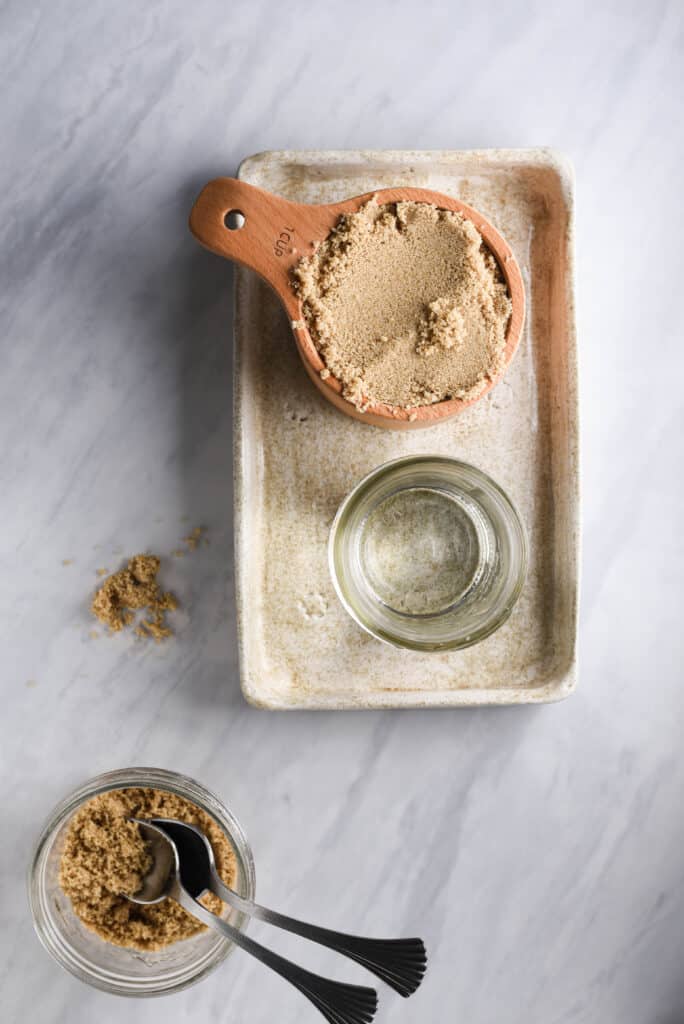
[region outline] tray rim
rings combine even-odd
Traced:
[[[460,150],[402,150],[346,149],[324,150],[263,150],[244,158],[239,165],[236,177],[243,179],[267,160],[275,162],[326,165],[338,162],[379,163],[390,165],[393,161],[421,163],[495,160],[511,166],[529,164],[555,171],[567,213],[567,228],[564,243],[566,266],[565,283],[566,333],[568,420],[568,465],[565,473],[570,504],[568,522],[572,535],[570,564],[573,570],[573,596],[568,618],[568,630],[571,640],[569,653],[558,672],[545,682],[535,686],[440,690],[414,690],[407,688],[346,695],[300,694],[294,702],[265,696],[247,661],[246,646],[246,603],[247,584],[241,552],[247,524],[243,451],[244,434],[241,414],[244,397],[238,341],[240,326],[240,293],[249,272],[236,266],[234,293],[233,340],[233,467],[234,489],[234,569],[240,684],[244,697],[253,707],[266,710],[385,710],[450,709],[557,703],[567,698],[576,689],[578,676],[578,635],[581,568],[580,414],[578,395],[578,361],[575,308],[574,207],[574,169],[568,157],[557,149],[546,147],[526,148],[491,148]]]

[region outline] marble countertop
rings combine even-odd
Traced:
[[[78,783],[106,769],[144,763],[185,771],[214,789],[238,815],[252,841],[262,902],[351,931],[423,934],[431,953],[428,979],[410,1003],[385,992],[378,1021],[538,1024],[677,1024],[684,1019],[684,795],[682,655],[682,354],[679,307],[683,269],[674,228],[680,210],[682,9],[676,2],[488,5],[234,2],[90,3],[9,0],[0,11],[2,175],[0,442],[4,518],[0,562],[4,698],[0,758],[5,793],[1,859],[0,999],[3,1021],[37,1024],[180,1024],[185,1021],[296,1024],[323,1019],[279,979],[242,954],[193,990],[162,1000],[126,1002],[87,988],[55,966],[32,933],[23,880],[35,835],[55,802]],[[269,714],[247,707],[239,690],[232,569],[230,267],[197,247],[185,226],[198,187],[253,152],[277,148],[459,148],[553,145],[571,156],[577,171],[577,295],[581,369],[584,543],[579,688],[569,701],[547,707],[446,712]],[[176,641],[157,647],[94,634],[87,608],[98,568],[114,568],[125,554],[146,549],[169,555],[194,525],[207,526],[209,544],[168,562],[165,580],[183,598]],[[306,963],[330,972],[331,957],[311,949]]]

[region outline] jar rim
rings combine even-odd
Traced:
[[[419,453],[392,459],[376,467],[360,479],[341,502],[331,525],[328,544],[328,561],[331,580],[341,604],[358,625],[374,638],[400,649],[427,652],[434,652],[463,649],[480,642],[500,628],[509,617],[522,591],[527,573],[528,551],[526,534],[516,508],[502,487],[490,476],[478,467],[459,459],[439,454]],[[346,555],[351,565],[357,561],[349,556],[349,523],[355,514],[387,481],[414,469],[419,476],[432,467],[450,475],[456,491],[460,482],[474,483],[495,501],[510,533],[514,558],[513,572],[507,588],[505,600],[490,619],[468,634],[443,637],[436,641],[414,635],[409,637],[368,612],[373,602],[366,601],[366,606],[355,600],[354,590],[346,577],[353,574],[344,572]],[[417,481],[405,486],[425,486]],[[432,617],[446,620],[446,615]],[[360,585],[355,589],[364,590]]]

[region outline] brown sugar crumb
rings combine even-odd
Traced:
[[[173,818],[195,825],[205,833],[213,848],[218,872],[228,887],[236,886],[237,862],[231,843],[214,819],[190,802],[173,793],[150,788],[125,788],[100,794],[81,807],[70,820],[60,863],[59,882],[75,913],[86,927],[110,943],[145,951],[158,950],[204,931],[206,927],[170,899],[147,907],[132,903],[125,897],[139,891],[144,876],[151,866],[151,858],[138,828],[129,818]],[[223,905],[217,897],[208,894],[202,901],[213,913],[220,913]]]
[[[165,620],[165,611],[174,610],[177,606],[176,599],[170,594],[163,594],[152,609],[152,615],[148,618],[141,620],[135,630],[136,635],[145,639],[149,637],[159,642],[173,635]]]
[[[178,607],[177,599],[170,592],[162,592],[156,579],[161,560],[154,555],[140,554],[130,559],[127,568],[109,576],[95,594],[91,607],[93,614],[114,633],[134,623],[136,611],[145,611],[147,615],[136,629],[137,635],[160,641],[172,635],[166,621],[166,612],[174,610]]]
[[[404,202],[381,205],[373,198],[356,212],[342,217],[328,237],[296,265],[292,280],[313,340],[328,372],[340,381],[344,397],[362,410],[375,402],[408,409],[449,399],[474,397],[503,369],[507,326],[512,312],[509,294],[498,264],[472,222],[458,214],[426,203]]]
[[[423,318],[418,325],[418,339],[416,345],[416,352],[427,355],[439,350],[440,345],[443,349],[460,348],[467,342],[468,334],[468,328],[465,317],[459,308],[452,300],[442,298],[429,303]]]
[[[105,576],[106,576],[109,571],[107,568],[102,567],[96,569],[96,575],[100,577]]]
[[[195,550],[206,532],[206,528],[200,526],[195,528],[189,535],[183,538],[184,543],[187,544],[190,550]]]

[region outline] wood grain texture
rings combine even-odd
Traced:
[[[517,349],[525,318],[525,295],[520,269],[511,248],[492,224],[478,211],[459,200],[436,191],[418,188],[389,188],[366,193],[334,204],[320,205],[294,203],[243,181],[231,178],[218,178],[207,184],[198,196],[190,215],[190,230],[200,243],[216,254],[235,261],[258,273],[277,293],[290,319],[298,350],[308,374],[321,393],[341,411],[363,422],[391,429],[418,429],[442,422],[483,398],[503,376]],[[304,321],[300,301],[291,288],[291,270],[300,259],[311,252],[315,243],[324,240],[342,215],[355,212],[373,196],[380,204],[406,201],[429,204],[458,213],[472,222],[497,260],[509,290],[512,311],[507,330],[503,364],[500,372],[490,378],[477,396],[466,399],[455,398],[410,410],[381,403],[371,404],[364,412],[343,397],[341,384],[332,374],[324,380],[319,376],[324,365]],[[243,227],[231,230],[225,223],[230,212],[240,212],[244,218]]]

